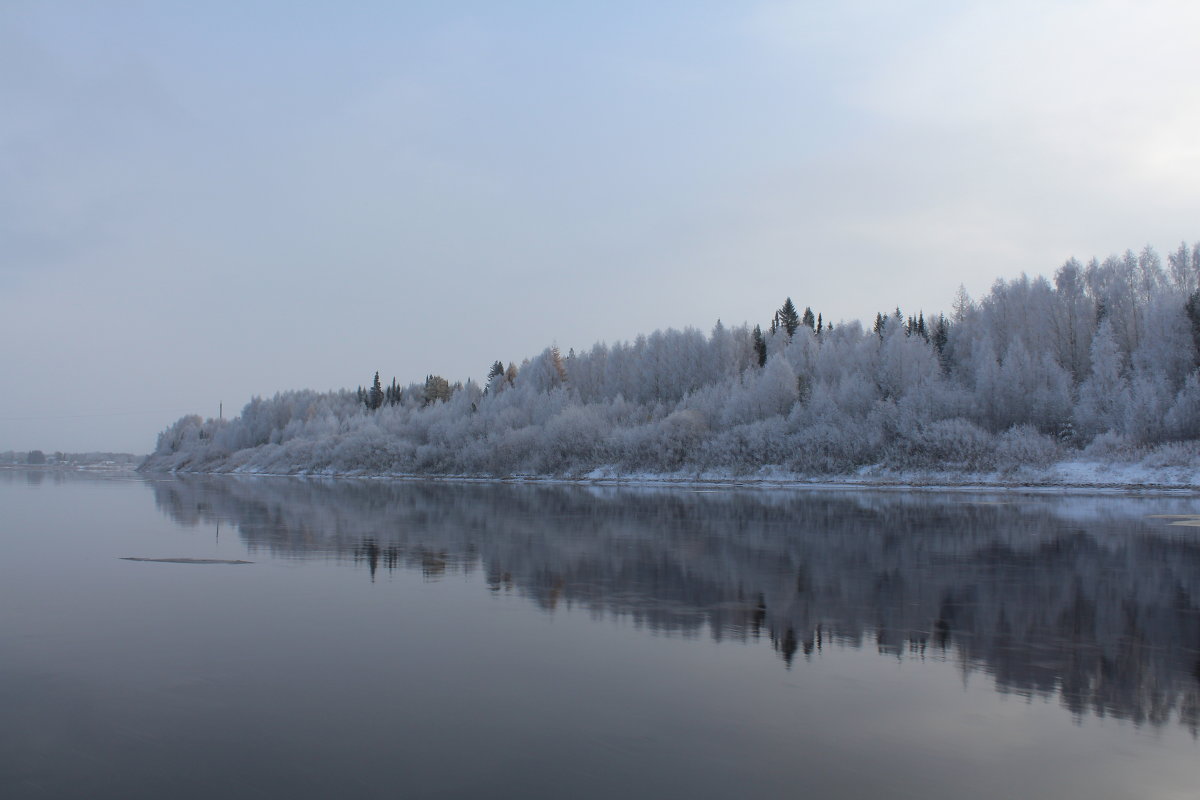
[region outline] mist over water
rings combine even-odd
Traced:
[[[667,491],[566,486],[186,477],[117,481],[3,471],[0,575],[9,600],[0,611],[0,632],[11,645],[0,671],[8,714],[0,729],[0,785],[6,796],[135,796],[244,796],[283,789],[292,796],[605,796],[772,797],[804,790],[823,796],[1013,796],[1167,797],[1191,788],[1200,712],[1200,528],[1178,524],[1200,514],[1196,499],[857,492]],[[249,564],[127,562],[126,557],[253,561]]]

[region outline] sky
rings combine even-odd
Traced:
[[[157,433],[184,413],[235,415],[250,397],[290,389],[355,388],[373,378],[481,380],[494,360],[519,362],[551,345],[582,349],[662,328],[767,322],[786,296],[832,320],[872,319],[879,310],[948,311],[960,283],[977,298],[998,278],[1051,273],[1064,261],[1155,245],[1161,253],[1200,238],[1200,4],[1188,2],[510,2],[123,2],[5,0],[0,15],[0,449],[150,452]]]

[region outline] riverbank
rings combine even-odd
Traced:
[[[747,474],[683,471],[673,473],[629,472],[606,466],[581,474],[545,475],[533,474],[487,475],[449,474],[422,474],[360,470],[299,469],[285,473],[248,467],[197,471],[189,470],[160,470],[148,465],[140,471],[188,474],[217,474],[272,477],[301,477],[380,480],[455,482],[508,482],[613,486],[671,487],[694,489],[857,489],[923,491],[944,491],[1091,492],[1200,494],[1200,470],[1190,466],[1154,466],[1141,463],[1112,463],[1071,460],[1060,462],[1044,468],[1020,468],[1002,471],[896,470],[877,465],[867,466],[849,474],[803,475],[769,467]]]

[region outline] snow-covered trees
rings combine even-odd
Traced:
[[[1075,413],[1077,428],[1086,433],[1097,434],[1120,429],[1121,411],[1128,405],[1128,385],[1125,379],[1121,355],[1111,322],[1106,318],[1100,325],[1093,339],[1090,360],[1090,374],[1080,387],[1079,398]]]
[[[383,386],[377,372],[370,388],[351,392],[291,392],[251,400],[231,422],[186,416],[161,433],[151,464],[168,469],[486,474],[587,472],[593,469],[750,472],[769,466],[808,472],[844,471],[868,464],[976,469],[1039,463],[1102,437],[1090,452],[1200,438],[1200,249],[1182,245],[1163,262],[1151,248],[1083,263],[1071,258],[1056,271],[1053,282],[1041,277],[998,280],[983,298],[973,302],[961,286],[950,315],[878,314],[870,331],[855,319],[829,327],[807,307],[802,317],[789,297],[766,326],[715,324],[708,335],[694,328],[668,329],[563,355],[555,345],[521,363],[493,361],[484,386],[430,375],[420,384]]]

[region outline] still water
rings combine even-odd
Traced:
[[[1200,790],[1200,544],[1197,499],[844,492],[638,490],[491,484],[435,484],[283,479],[102,477],[0,471],[0,798],[654,797],[1191,798]],[[244,560],[250,564],[131,562],[128,558]]]

